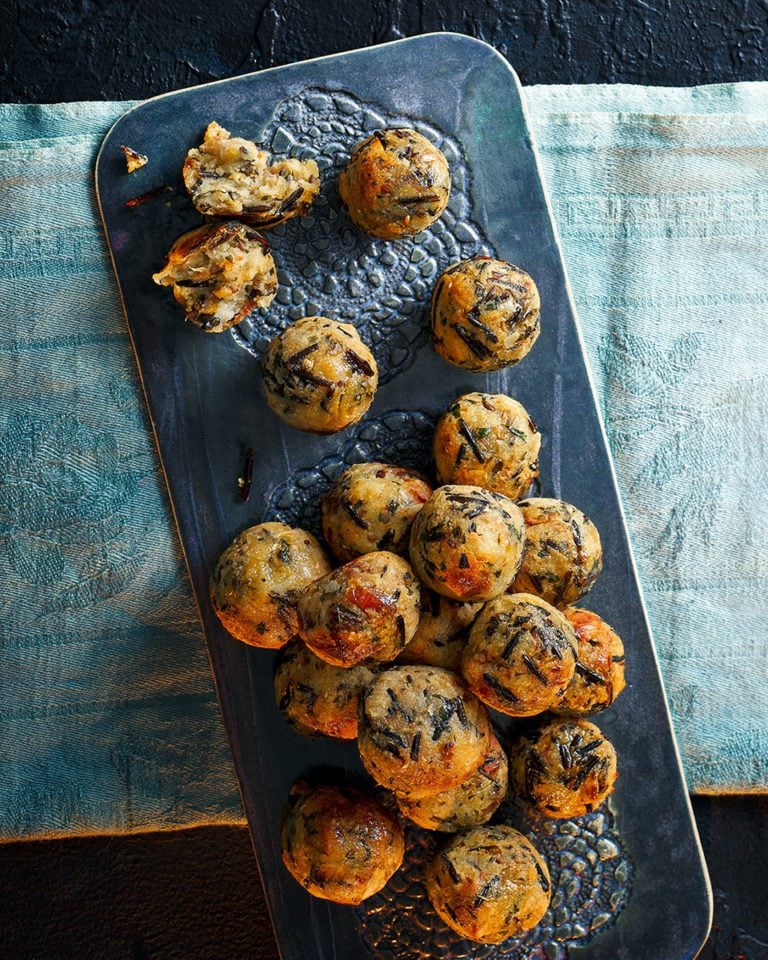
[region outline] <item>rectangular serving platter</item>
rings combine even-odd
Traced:
[[[455,957],[623,960],[685,960],[696,956],[710,931],[711,896],[623,518],[616,483],[517,77],[504,58],[484,43],[456,34],[433,34],[221,81],[151,99],[126,113],[106,136],[96,165],[97,195],[181,540],[205,630],[215,682],[281,954],[284,960]],[[594,719],[618,749],[620,778],[610,804],[582,824],[527,822],[523,826],[542,842],[559,891],[540,930],[496,949],[468,944],[448,932],[430,910],[419,883],[418,862],[427,839],[410,830],[408,864],[383,893],[355,909],[313,899],[290,878],[281,863],[280,822],[292,781],[325,766],[360,772],[355,744],[304,739],[287,727],[275,706],[272,685],[274,655],[234,641],[219,625],[208,600],[208,577],[221,550],[243,528],[271,517],[316,524],[318,497],[344,463],[378,458],[426,468],[432,420],[458,396],[474,390],[509,393],[525,405],[542,431],[541,494],[572,501],[594,519],[601,533],[606,568],[584,604],[604,617],[625,640],[629,686],[612,708]],[[270,234],[282,287],[274,306],[235,334],[205,335],[184,322],[179,306],[150,280],[176,236],[201,222],[184,193],[179,173],[185,156],[211,120],[278,153],[318,157],[325,185],[310,217],[292,221]],[[316,312],[353,321],[374,349],[383,377],[376,399],[363,424],[328,438],[293,431],[271,415],[261,391],[258,354],[265,341],[291,319]],[[530,271],[542,294],[542,335],[525,361],[500,374],[474,375],[449,365],[435,355],[427,336],[427,305],[434,279],[451,261],[489,251]],[[352,145],[379,126],[414,126],[442,146],[451,164],[455,185],[448,211],[436,227],[414,240],[375,242],[356,231],[340,208],[334,180]],[[255,451],[250,499],[242,502],[237,485],[247,448]],[[146,168],[127,176],[121,143],[150,156]],[[126,207],[127,200],[166,185],[142,204]]]

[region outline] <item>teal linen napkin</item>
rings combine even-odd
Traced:
[[[0,291],[5,315],[0,327],[0,375],[4,399],[0,427],[0,838],[125,831],[241,821],[243,817],[199,627],[141,397],[135,366],[92,196],[92,161],[103,134],[129,103],[0,106]],[[529,88],[527,99],[614,455],[690,788],[705,793],[768,790],[768,696],[764,602],[767,593],[766,302],[765,236],[768,226],[768,84],[741,84],[682,90],[618,86]]]

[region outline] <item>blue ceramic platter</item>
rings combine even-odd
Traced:
[[[130,111],[109,131],[96,164],[98,196],[179,531],[207,637],[214,678],[283,960],[478,958],[505,960],[687,960],[696,956],[710,929],[711,897],[607,450],[517,77],[503,58],[487,45],[463,36],[441,33],[267,71],[157,97]],[[246,647],[221,630],[208,602],[207,583],[217,556],[239,530],[271,517],[317,529],[318,498],[345,464],[374,458],[429,469],[430,432],[436,417],[460,394],[474,390],[509,393],[526,405],[543,434],[540,493],[572,501],[596,521],[604,544],[605,570],[585,602],[614,626],[626,642],[629,688],[597,722],[618,748],[620,776],[615,794],[601,810],[577,821],[540,821],[509,803],[498,815],[532,836],[548,859],[556,890],[550,910],[536,931],[496,948],[471,944],[455,936],[435,917],[421,887],[420,864],[438,840],[409,828],[407,862],[382,893],[355,909],[313,899],[291,879],[280,862],[280,820],[293,779],[327,768],[360,774],[355,744],[303,739],[284,723],[272,699],[273,654]],[[181,185],[181,164],[211,119],[275,152],[317,159],[323,176],[322,192],[310,215],[269,232],[281,284],[277,299],[266,315],[256,314],[233,333],[206,335],[187,324],[170,294],[150,281],[175,237],[200,222]],[[273,333],[297,317],[319,313],[355,322],[377,357],[383,382],[364,422],[331,438],[295,432],[272,416],[261,393],[258,357]],[[464,372],[440,360],[429,344],[426,309],[434,281],[449,262],[488,252],[524,267],[538,282],[542,300],[542,335],[528,358],[507,372],[485,376]],[[354,144],[376,128],[414,126],[444,149],[455,181],[449,209],[428,232],[396,243],[369,238],[356,231],[340,207],[335,181]],[[243,504],[237,486],[247,448],[255,450],[251,498]],[[127,176],[121,143],[151,157],[148,166]],[[130,208],[125,201],[164,185],[171,187]],[[499,717],[502,736],[514,733],[514,723]]]

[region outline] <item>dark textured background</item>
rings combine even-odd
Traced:
[[[64,100],[141,98],[178,87],[432,30],[459,30],[490,42],[512,61],[524,83],[619,82],[679,85],[768,78],[768,0],[529,0],[515,4],[496,0],[377,0],[368,7],[357,0],[303,1],[190,0],[184,5],[163,0],[81,0],[75,4],[49,0],[0,0],[3,42],[0,69],[0,98],[6,101],[56,102]],[[277,957],[247,831],[233,828],[209,828],[166,834],[13,844],[0,848],[0,960],[265,960]],[[710,868],[715,899],[715,926],[702,960],[768,960],[768,798],[699,798],[693,802]]]
[[[456,30],[490,42],[512,61],[524,84],[550,83],[620,82],[683,85],[734,80],[752,80],[768,78],[767,9],[765,0],[535,0],[509,3],[502,0],[376,0],[369,4],[356,0],[188,0],[185,4],[164,0],[80,0],[76,3],[51,0],[1,0],[4,57],[0,76],[6,100],[47,102],[61,100],[142,98],[174,88],[434,30]]]

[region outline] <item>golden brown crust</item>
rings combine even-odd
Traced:
[[[548,498],[530,498],[518,502],[525,522],[526,545],[520,569],[510,589],[514,592],[535,594],[560,608],[577,600],[591,588],[602,569],[602,548],[598,531],[593,523],[581,510],[566,502]]]
[[[339,193],[354,224],[368,234],[388,240],[417,234],[439,218],[448,203],[451,180],[447,162],[441,151],[422,135],[411,129],[388,129],[376,132],[355,147],[348,165],[339,176]]]
[[[434,437],[433,447],[438,483],[443,484],[457,484],[474,485],[500,493],[515,500],[526,492],[539,473],[538,459],[541,437],[524,407],[508,396],[479,393],[470,393],[458,398],[438,421]]]
[[[529,801],[545,816],[556,819],[577,817],[596,809],[612,791],[617,777],[616,753],[612,745],[594,724],[582,719],[556,719],[523,737],[510,754],[510,786]]]
[[[458,786],[431,796],[415,800],[395,795],[401,813],[423,828],[445,832],[455,832],[469,829],[486,823],[498,808],[506,793],[508,778],[508,764],[506,755],[496,737],[492,735],[490,749],[477,770]]]
[[[321,735],[342,739],[354,739],[357,735],[359,706],[362,693],[378,672],[379,666],[362,664],[351,668],[338,667],[325,662],[312,653],[300,639],[289,644],[281,653],[275,676],[275,700],[284,717],[297,731],[308,736]]]
[[[488,603],[473,625],[463,656],[462,673],[470,689],[486,704],[507,715],[520,717],[531,716],[549,709],[567,687],[573,676],[576,662],[576,637],[571,625],[562,613],[538,597],[526,594],[506,594]]]
[[[463,936],[476,942],[498,944],[537,925],[548,909],[551,893],[551,882],[547,864],[528,839],[508,825],[475,828],[452,839],[447,845],[427,866],[426,875],[427,892],[436,911],[446,924]]]
[[[265,523],[247,529],[237,536],[221,555],[211,576],[210,593],[213,608],[222,624],[232,636],[251,645],[266,648],[279,648],[298,635],[296,603],[299,592],[306,586],[329,572],[330,565],[318,541],[309,532],[279,523]]]
[[[465,603],[451,600],[423,587],[421,598],[421,612],[418,626],[413,638],[398,657],[398,662],[405,664],[420,664],[444,668],[459,674],[463,652],[467,641],[468,629],[482,607],[482,603]]]
[[[448,671],[424,666],[395,666],[378,675],[363,694],[358,735],[358,745],[363,764],[378,783],[406,797],[418,799],[456,786],[477,769],[489,750],[491,730],[486,710],[473,695],[467,691],[456,676]]]
[[[613,629],[596,614],[584,609],[569,607],[562,610],[573,628],[578,642],[576,670],[570,683],[551,707],[552,712],[562,716],[588,717],[610,706],[625,687],[625,655],[622,641]]]
[[[418,576],[431,589],[454,600],[465,601],[481,601],[493,598],[507,589],[519,568],[524,547],[524,529],[520,512],[514,503],[502,495],[471,485],[447,485],[438,488],[416,518],[411,529],[410,557]]]
[[[388,551],[378,551],[356,558],[313,583],[299,598],[298,609],[301,636],[309,648],[318,656],[329,663],[344,667],[350,667],[370,659],[392,661],[412,637],[418,624],[420,591],[415,575],[406,560]]]
[[[499,370],[517,363],[526,356],[538,338],[540,330],[540,303],[539,292],[533,279],[521,269],[504,261],[482,256],[450,266],[439,278],[432,295],[430,318],[435,349],[443,358],[457,366],[477,372]]]
[[[322,317],[308,317],[295,322],[271,341],[262,362],[262,375],[265,394],[269,406],[281,419],[296,429],[322,434],[329,434],[344,429],[362,418],[372,403],[378,384],[378,371],[375,359],[353,326]]]
[[[293,217],[307,213],[320,188],[320,178],[317,164],[314,160],[302,161],[295,158],[287,158],[270,164],[268,153],[251,141],[235,137],[214,121],[207,126],[203,143],[188,152],[182,171],[185,185],[197,210],[206,216],[233,217],[266,229]]]
[[[413,520],[432,492],[432,488],[421,474],[393,465],[375,462],[352,465],[339,475],[321,502],[323,536],[334,554],[343,562],[372,551],[383,550],[407,554],[410,529]]]
[[[297,784],[292,791],[291,806],[282,829],[283,862],[293,877],[314,896],[344,904],[358,904],[382,889],[402,862],[404,851],[403,833],[396,817],[375,800],[361,791],[347,787],[325,786],[310,788]]]
[[[184,308],[187,320],[207,333],[221,333],[241,321],[255,308],[269,306],[277,290],[277,276],[274,262],[265,239],[251,227],[237,221],[231,220],[201,226],[180,236],[171,246],[164,267],[151,278],[159,285],[171,287],[175,299]]]

